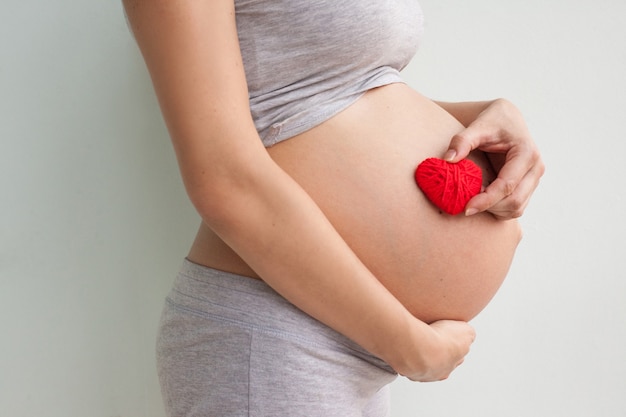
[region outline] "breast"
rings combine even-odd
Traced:
[[[268,149],[270,154],[316,201],[339,232],[359,257],[385,286],[417,317],[428,322],[441,319],[469,320],[483,309],[499,288],[507,273],[521,235],[517,221],[499,221],[487,213],[469,217],[443,214],[427,200],[415,184],[413,173],[418,163],[428,157],[441,156],[446,149],[450,138],[463,127],[445,111],[403,84],[393,84],[372,91],[341,113],[318,127]],[[493,175],[486,159],[479,153],[471,156],[482,167],[486,178]]]
[[[268,135],[274,135],[270,128],[277,128],[294,117],[317,106],[325,106],[304,123],[309,124],[311,119],[323,120],[338,105],[345,101],[353,102],[352,98],[373,85],[390,70],[398,72],[408,64],[416,51],[422,30],[422,13],[416,0],[349,0],[345,1],[327,0],[310,1],[298,0],[236,0],[237,28],[250,99],[251,112],[257,128],[266,145],[275,143]]]
[[[319,82],[321,75],[325,80],[340,68],[350,71],[378,65],[387,65],[400,69],[406,65],[414,54],[423,30],[423,19],[422,12],[416,0],[346,0],[339,2],[335,0],[318,0],[314,2],[302,0],[235,0],[238,35],[251,96],[266,92],[270,92],[302,80],[315,79]],[[280,77],[275,76],[278,69]]]

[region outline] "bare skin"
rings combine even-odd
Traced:
[[[412,314],[428,323],[443,319],[470,320],[483,308],[495,293],[505,276],[522,233],[516,220],[500,221],[488,212],[469,217],[443,215],[425,199],[415,184],[412,173],[418,163],[429,156],[442,157],[452,136],[464,128],[459,122],[440,107],[403,84],[395,84],[370,91],[355,104],[329,121],[297,137],[267,149],[273,160],[303,187],[319,206],[343,238],[368,268]],[[205,226],[202,226],[188,258],[198,263],[258,278],[256,274]],[[481,152],[474,152],[471,156],[484,170],[485,187],[496,177],[490,164]]]
[[[347,336],[391,365],[395,370],[413,380],[433,381],[447,378],[467,354],[476,334],[466,322],[448,319],[425,323],[439,317],[468,318],[481,309],[502,279],[520,232],[514,222],[497,224],[490,214],[443,220],[414,188],[405,196],[397,195],[409,190],[410,166],[427,156],[444,152],[452,135],[453,158],[463,158],[473,149],[488,146],[504,155],[505,163],[493,184],[474,202],[476,210],[498,212],[501,219],[519,216],[541,173],[527,135],[501,130],[499,135],[467,134],[456,120],[497,120],[485,113],[491,107],[446,105],[453,117],[416,95],[391,87],[369,94],[340,115],[320,127],[268,150],[263,147],[251,119],[245,75],[238,43],[233,0],[124,0],[125,10],[152,79],[188,194],[204,223],[189,256],[199,263],[248,275],[258,275],[284,297],[315,318]],[[486,292],[461,282],[460,271],[468,262],[472,271],[490,288]],[[366,184],[358,173],[369,166],[388,178],[384,183]],[[360,127],[364,114],[379,118],[378,135]],[[417,293],[422,285],[442,302],[422,305]],[[480,240],[455,240],[456,252],[447,250],[451,233]],[[318,149],[301,165],[293,160],[308,152],[307,147]],[[422,112],[441,121],[441,125],[427,124]],[[390,217],[383,210],[393,207],[400,218]],[[352,172],[344,167],[347,157],[354,159]],[[491,241],[476,233],[494,233]],[[355,206],[364,208],[364,214],[354,215]],[[488,252],[492,249],[502,251],[501,257]],[[429,220],[442,227],[435,232]],[[373,205],[372,199],[390,202]],[[403,301],[403,284],[409,289]],[[480,300],[471,301],[478,291]],[[396,119],[393,125],[385,115]],[[448,289],[459,284],[459,291]]]

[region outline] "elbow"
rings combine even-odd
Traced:
[[[199,184],[185,184],[188,196],[192,204],[204,222],[212,228],[221,224],[229,223],[236,214],[234,199],[237,194],[244,193],[236,187],[224,180],[213,180],[211,181],[204,181]]]
[[[183,174],[183,179],[188,196],[195,209],[207,225],[216,231],[227,229],[236,229],[246,222],[246,219],[253,215],[257,206],[262,203],[267,192],[267,182],[271,168],[262,158],[257,158],[254,164],[241,164],[231,163],[226,166],[203,169],[196,173]],[[271,159],[267,158],[271,165]]]

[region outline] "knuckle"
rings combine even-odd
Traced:
[[[508,202],[510,207],[513,212],[523,211],[524,205],[525,207],[525,201],[521,198],[523,197],[514,194],[510,194],[508,198]]]
[[[523,214],[524,210],[522,209],[515,209],[511,211],[510,216],[512,219],[516,219],[521,217]]]
[[[459,132],[453,136],[451,142],[458,145],[467,141],[468,141],[468,136],[465,129],[464,131]]]
[[[467,129],[461,132],[460,132],[453,137],[451,141],[451,146],[458,148],[466,148],[473,149],[474,145],[472,137],[467,131]]]
[[[507,120],[511,118],[517,108],[509,100],[502,98],[498,98],[494,103],[494,110],[497,110],[500,117]]]
[[[511,196],[515,190],[516,186],[517,186],[517,182],[509,179],[510,180],[503,180],[502,182],[502,186],[503,192],[505,196]]]
[[[452,138],[452,142],[461,142],[465,140],[466,140],[466,135],[464,131],[463,131],[456,133]]]
[[[531,152],[533,159],[539,163],[541,162],[541,155],[538,148],[535,146],[533,146]]]
[[[518,197],[511,196],[507,198],[506,204],[506,208],[503,209],[506,214],[506,218],[512,219],[516,219],[522,216],[524,212],[525,206],[525,202],[521,201]]]

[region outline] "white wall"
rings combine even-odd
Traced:
[[[153,341],[162,299],[194,233],[198,218],[185,197],[170,146],[143,64],[124,24],[120,3],[111,0],[97,2],[4,0],[0,17],[0,366],[0,415],[16,417],[163,417],[154,367]],[[466,363],[447,382],[420,385],[401,380],[394,384],[394,417],[516,416],[621,417],[625,415],[626,353],[626,252],[624,248],[626,193],[623,188],[623,115],[626,111],[626,30],[622,22],[626,7],[622,0],[590,2],[557,0],[514,2],[479,0],[471,2],[423,0],[428,26],[421,51],[406,73],[410,84],[433,98],[456,100],[508,97],[523,109],[549,169],[523,221],[526,233],[508,280],[491,305],[474,321],[479,337]]]
[[[161,305],[173,276],[195,232],[198,220],[182,189],[172,152],[142,61],[128,33],[119,1],[23,0],[2,2],[0,14],[0,349],[0,417],[156,417],[164,415],[154,368],[154,336]]]
[[[555,0],[528,0],[518,3],[493,0],[461,1],[422,0],[427,19],[424,44],[409,70],[411,84],[430,96],[450,101],[505,96],[522,108],[532,132],[543,153],[548,170],[523,220],[525,235],[507,281],[488,308],[473,322],[479,335],[467,360],[447,382],[415,385],[402,380],[394,385],[394,417],[414,416],[539,417],[626,417],[626,229],[625,144],[626,96],[626,2],[619,0],[601,0],[594,2]]]

